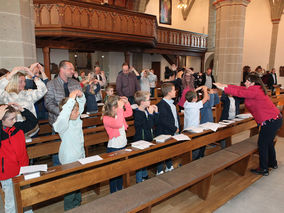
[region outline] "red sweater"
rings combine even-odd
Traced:
[[[262,89],[260,85],[251,86],[247,88],[242,86],[228,85],[224,90],[226,94],[228,94],[239,97],[244,98],[245,98],[245,105],[246,107],[253,116],[255,120],[258,124],[262,124],[263,122],[267,120],[276,118],[277,116],[280,112],[276,106],[275,106],[267,94],[266,96]]]
[[[33,129],[37,123],[37,119],[30,111],[26,110],[20,114],[27,119],[23,122],[16,122],[13,127],[9,128],[3,129],[2,125],[2,121],[0,121],[0,140],[1,138],[0,145],[0,180],[4,180],[9,179],[18,175],[20,170],[20,167],[29,165],[29,159],[26,150],[26,146],[24,133],[25,133]]]
[[[133,112],[131,107],[129,103],[128,103],[126,104],[125,105],[125,111],[122,109],[117,109],[117,116],[116,118],[108,116],[103,116],[103,123],[106,130],[109,136],[109,139],[113,139],[111,138],[116,137],[120,136],[119,129],[124,125],[126,131],[128,126],[125,120],[125,117],[129,117],[132,116]]]

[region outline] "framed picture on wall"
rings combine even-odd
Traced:
[[[171,25],[172,13],[172,0],[160,0],[159,9],[159,22],[162,24],[166,24]]]

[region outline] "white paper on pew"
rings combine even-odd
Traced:
[[[163,143],[167,140],[171,138],[171,135],[162,135],[164,134],[160,135],[154,138],[154,140],[158,143]]]
[[[138,105],[136,104],[132,104],[131,107],[133,110],[138,108]]]
[[[24,179],[27,180],[35,178],[40,177],[40,172],[33,172],[35,173],[26,174],[24,175]]]
[[[200,127],[201,127],[205,129],[209,129],[215,132],[216,132],[219,127],[221,127],[221,125],[217,123],[210,122],[206,122],[206,123],[200,125]]]
[[[229,123],[223,122],[221,121],[218,123],[225,126],[229,125]]]
[[[138,149],[144,149],[148,148],[153,145],[154,145],[153,143],[142,140],[141,140],[131,143],[131,146]]]
[[[132,149],[126,148],[125,151],[130,152],[132,151]]]
[[[193,133],[201,133],[205,130],[201,127],[189,127],[185,129],[182,131],[187,131]]]
[[[26,143],[28,143],[32,142],[32,138],[28,137],[26,137],[25,140]]]
[[[236,117],[244,119],[248,118],[253,117],[251,113],[245,113],[243,114],[238,114]]]
[[[242,121],[244,119],[240,118],[235,118],[232,120],[237,121]]]
[[[80,118],[81,117],[82,118],[86,118],[90,116],[87,114],[81,114]]]
[[[235,121],[233,120],[223,120],[223,122],[230,124],[235,123]]]
[[[85,165],[83,164],[91,163],[97,161],[103,160],[103,158],[102,158],[98,155],[94,155],[96,156],[92,156],[85,158],[80,159],[78,160],[81,164]]]
[[[97,106],[104,106],[104,103],[97,103]]]
[[[178,141],[189,140],[191,139],[186,135],[182,134],[177,134],[179,135],[175,135],[171,137]]]
[[[37,172],[41,171],[45,171],[46,173],[47,169],[47,164],[42,164],[38,165],[26,166],[20,168],[20,173],[18,174],[25,174]]]

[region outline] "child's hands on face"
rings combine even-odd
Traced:
[[[124,96],[122,96],[121,95],[120,100],[123,100],[124,104],[128,103],[128,98]]]
[[[20,112],[24,111],[23,107],[20,105],[16,103],[12,102],[11,102],[7,104],[11,106],[18,111],[22,111]]]
[[[123,100],[121,99],[119,100],[118,101],[118,108],[123,109],[124,104],[125,104]]]
[[[7,105],[4,105],[0,106],[0,120],[2,120],[2,119],[5,114],[7,110]]]
[[[156,105],[152,105],[154,109],[154,112],[158,113],[158,107]]]
[[[71,92],[69,96],[69,98],[76,99],[77,96],[80,97],[82,96],[82,92],[79,90],[75,90]]]
[[[154,105],[150,105],[147,109],[150,114],[153,114],[154,110],[155,110],[153,106]]]

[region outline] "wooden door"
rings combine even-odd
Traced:
[[[157,86],[158,86],[160,82],[160,78],[161,66],[161,62],[152,62],[152,68],[154,71],[155,75],[157,75]]]

